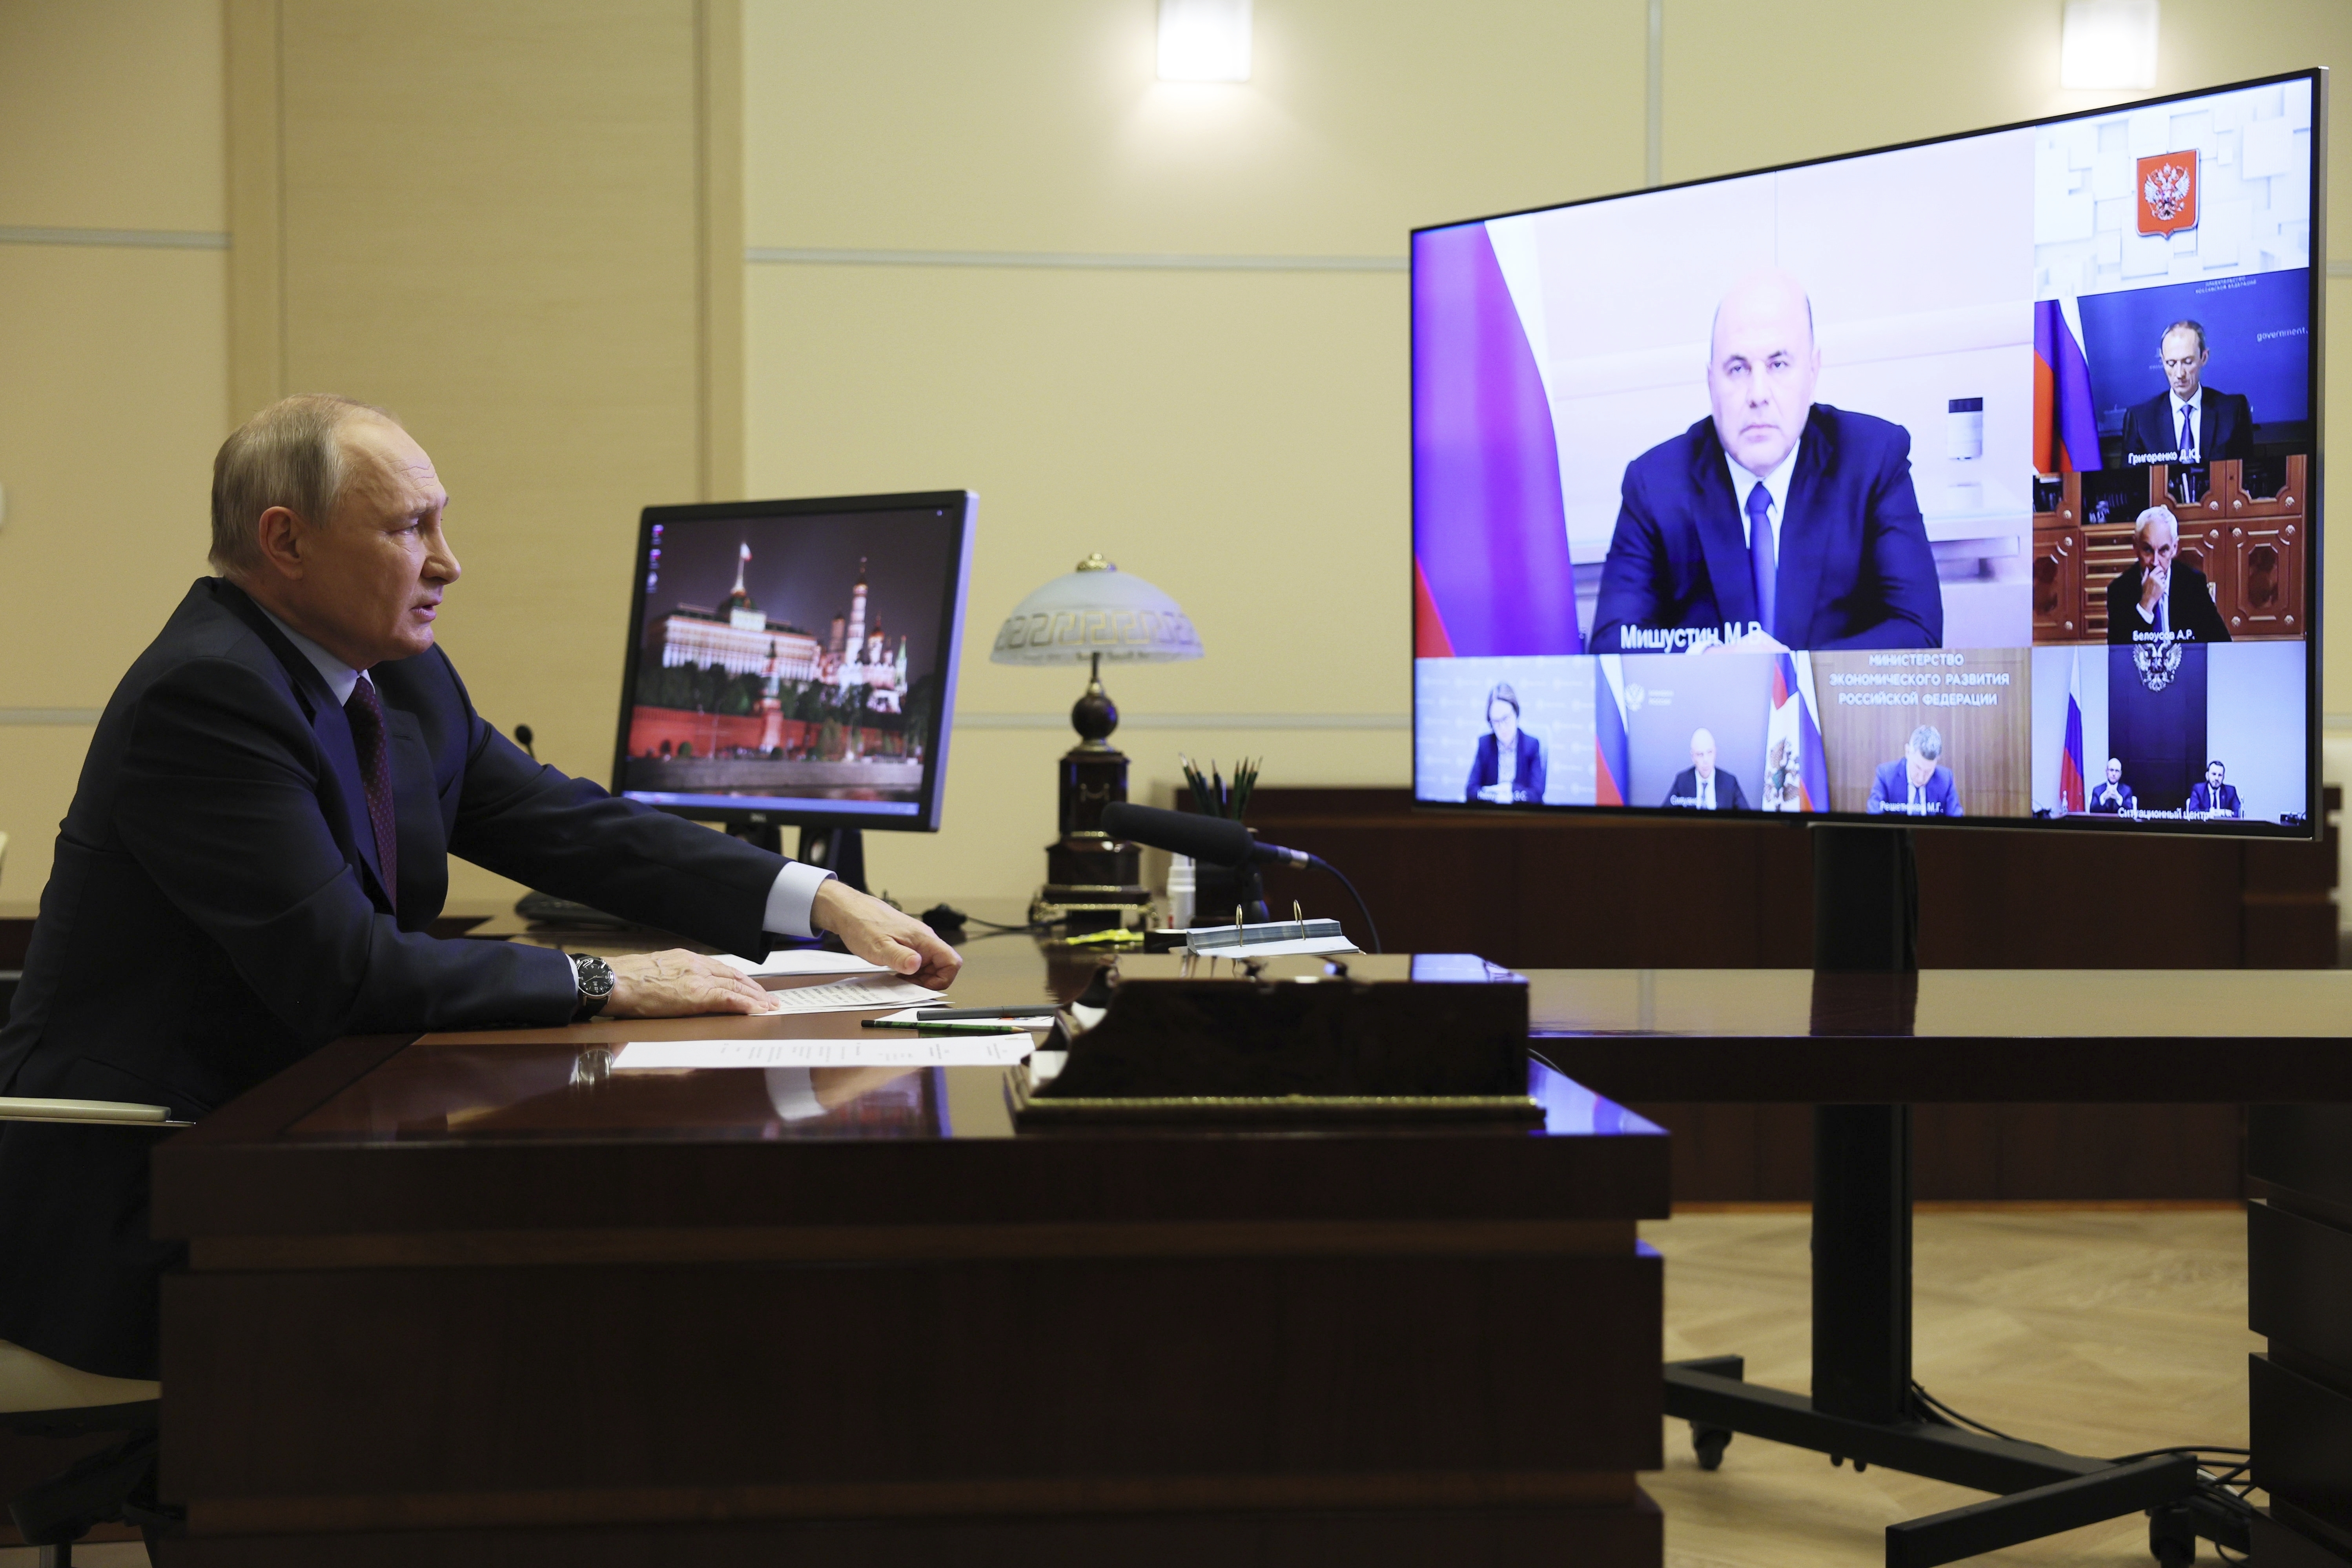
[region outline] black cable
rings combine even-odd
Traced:
[[[1308,863],[1328,873],[1339,880],[1356,904],[1363,919],[1370,942],[1370,952],[1376,954],[1381,953],[1382,950],[1376,925],[1367,904],[1350,880],[1334,866],[1318,856],[1309,855]]]
[[[1941,1418],[1948,1424],[1977,1431],[2004,1441],[2028,1443],[2032,1440],[2019,1438],[1963,1415],[1929,1394],[1921,1384],[1915,1379],[1910,1385],[1913,1396],[1933,1415]]]

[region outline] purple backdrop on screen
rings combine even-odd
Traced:
[[[1412,242],[1415,557],[1456,656],[1575,655],[1581,651],[1553,426],[1537,362],[1483,223],[1420,233]]]

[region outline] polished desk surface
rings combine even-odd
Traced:
[[[1665,1140],[1656,1128],[1542,1063],[1531,1064],[1529,1089],[1547,1114],[1533,1136],[1480,1129],[1202,1134],[1165,1130],[1015,1137],[1002,1068],[814,1068],[806,1081],[825,1113],[789,1118],[778,1103],[778,1073],[755,1069],[610,1072],[595,1058],[630,1041],[709,1038],[858,1038],[870,1012],[593,1022],[567,1026],[341,1039],[157,1149],[157,1234],[177,1237],[582,1227],[1076,1224],[1453,1223],[1469,1218],[1533,1224],[1622,1223],[1667,1212]],[[1031,1005],[1076,994],[1100,960],[1045,953],[1024,938],[972,942],[950,999],[961,1005]]]
[[[1530,973],[1533,1049],[1574,1079],[1622,1100],[1790,1102],[2278,1102],[2352,1100],[2352,970],[1924,971],[1916,976],[1817,975],[1803,970],[1538,970]]]

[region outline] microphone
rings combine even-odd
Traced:
[[[1368,906],[1351,882],[1337,868],[1310,852],[1257,841],[1241,823],[1227,819],[1118,802],[1105,806],[1100,820],[1103,830],[1113,837],[1189,857],[1203,864],[1236,871],[1253,863],[1311,867],[1328,872],[1345,887],[1363,918],[1373,953],[1381,952],[1378,931]]]
[[[1222,818],[1119,802],[1106,805],[1101,817],[1102,828],[1112,837],[1188,857],[1212,866],[1236,869],[1253,862],[1305,867],[1320,863],[1311,853],[1257,841],[1240,822]]]

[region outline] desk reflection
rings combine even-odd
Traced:
[[[286,1136],[308,1142],[383,1142],[599,1138],[719,1140],[933,1138],[950,1135],[940,1068],[866,1068],[611,1070],[605,1049],[550,1043],[496,1048],[411,1046],[296,1123]]]

